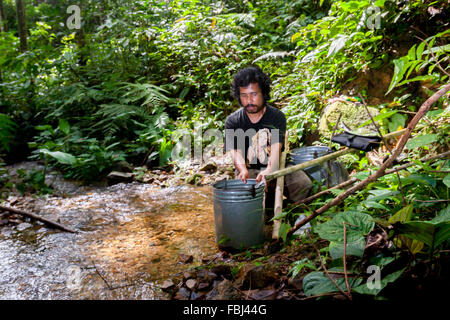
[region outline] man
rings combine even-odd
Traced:
[[[239,70],[234,77],[232,84],[232,93],[242,107],[227,117],[225,124],[226,133],[225,146],[226,151],[230,151],[231,156],[236,169],[236,177],[245,183],[249,179],[254,179],[258,182],[264,179],[267,174],[278,170],[280,154],[283,148],[286,129],[286,117],[281,111],[267,104],[270,97],[270,79],[260,68],[252,66]],[[311,181],[303,171],[298,171],[293,174],[287,175],[285,179],[288,195],[291,200],[296,201],[306,197],[311,187]],[[272,180],[266,200],[266,208],[273,207],[273,193],[270,189],[275,186]]]

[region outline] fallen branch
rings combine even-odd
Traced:
[[[355,183],[359,180],[355,178],[352,178],[339,184],[331,188],[324,190],[313,195],[307,198],[306,198],[294,203],[297,205],[304,203],[307,203],[329,193],[333,190],[343,188]],[[436,155],[419,159],[420,162],[424,163],[432,160],[444,158],[450,156],[450,150],[441,154]],[[393,169],[386,170],[386,174],[394,173],[405,169],[412,166],[417,165],[417,163],[413,162],[409,162]],[[433,170],[428,172],[434,172]]]
[[[51,220],[42,217],[30,212],[28,212],[10,207],[4,206],[0,206],[0,210],[8,211],[11,212],[25,216],[29,217],[36,220],[40,221],[46,224],[61,230],[73,233],[77,233],[77,231],[63,225]]]
[[[392,166],[393,162],[400,154],[410,137],[412,131],[420,120],[428,111],[433,104],[441,97],[450,90],[450,82],[424,102],[419,109],[417,113],[410,122],[405,130],[391,156],[386,160],[376,172],[367,178],[361,181],[356,185],[350,188],[328,203],[315,211],[310,215],[293,226],[287,233],[288,236],[320,214],[341,203],[350,195],[365,188],[368,184],[373,182],[382,176],[386,175],[386,169]]]

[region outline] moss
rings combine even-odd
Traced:
[[[353,132],[364,135],[377,134],[375,127],[372,124],[359,128],[359,126],[370,119],[363,105],[359,105],[351,102],[337,101],[326,107],[320,120],[319,129],[320,134],[328,138],[331,136],[335,124],[339,117],[339,114],[342,113],[341,119],[340,121],[345,123],[346,126],[350,128]],[[379,110],[374,107],[368,107],[371,114],[374,117],[379,114]],[[341,127],[338,127],[339,130]]]

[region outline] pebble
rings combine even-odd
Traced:
[[[24,222],[24,223],[19,224],[16,228],[18,231],[24,231],[24,230],[29,228],[33,226],[32,224]]]

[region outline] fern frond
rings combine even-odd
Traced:
[[[7,115],[0,113],[0,150],[3,149],[9,152],[10,143],[14,137],[14,134],[16,130],[17,126],[15,122],[10,119]]]
[[[155,111],[155,107],[168,102],[171,100],[165,95],[170,93],[166,90],[161,88],[155,85],[146,83],[147,84],[133,83],[127,83],[121,88],[128,91],[123,95],[122,100],[123,103],[134,103],[141,100],[145,100],[140,104],[153,114]]]
[[[295,51],[287,52],[281,51],[283,52],[270,52],[259,57],[252,62],[254,63],[261,60],[270,59],[274,59],[283,58],[287,56],[292,55],[296,52]]]
[[[147,119],[148,115],[139,107],[131,105],[115,104],[102,104],[99,110],[93,116],[102,119],[93,126],[94,129],[99,129],[107,136],[112,135],[124,128],[127,128],[129,124],[134,123],[132,118],[133,114],[142,118]]]

